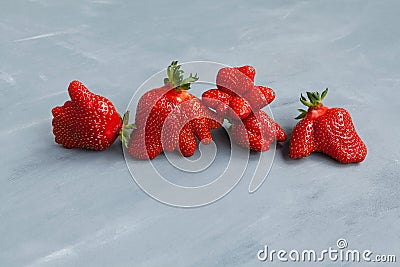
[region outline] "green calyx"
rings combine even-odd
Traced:
[[[129,124],[129,115],[130,111],[126,111],[121,119],[122,121],[122,126],[119,133],[119,137],[121,141],[126,148],[128,148],[129,141],[130,137],[130,130],[136,129],[136,125],[134,124]]]
[[[171,84],[173,88],[180,91],[182,90],[186,90],[190,89],[190,83],[197,81],[199,78],[196,73],[194,76],[190,73],[189,77],[188,77],[184,79],[183,77],[184,71],[180,69],[181,65],[178,64],[178,61],[174,61],[168,66],[167,71],[167,75],[168,77],[164,79],[164,84]]]
[[[309,108],[316,107],[322,105],[322,100],[324,99],[328,92],[328,88],[326,88],[321,94],[318,92],[306,92],[308,99],[308,101],[301,93],[300,102]],[[301,113],[294,119],[301,119],[305,117],[307,113],[307,111],[303,109],[299,109],[297,110]]]

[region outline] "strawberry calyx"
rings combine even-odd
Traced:
[[[172,63],[168,66],[167,71],[167,75],[168,77],[164,79],[164,83],[165,85],[169,85],[173,88],[178,91],[186,90],[190,89],[190,83],[197,81],[199,78],[196,73],[193,77],[192,73],[190,73],[189,77],[183,78],[184,71],[180,69],[181,65],[176,61],[172,61]]]
[[[301,94],[300,101],[303,104],[307,107],[308,107],[308,110],[303,109],[299,109],[297,110],[301,113],[294,119],[301,119],[305,118],[308,113],[310,113],[312,117],[318,117],[324,113],[326,113],[325,112],[327,108],[322,104],[322,100],[324,99],[328,92],[328,88],[326,88],[321,94],[318,92],[306,92],[308,99]]]
[[[122,126],[119,132],[119,137],[121,141],[126,148],[128,148],[128,145],[130,137],[130,130],[136,129],[136,125],[134,124],[129,124],[129,115],[130,111],[129,110],[125,112],[122,118],[120,117],[122,122]]]

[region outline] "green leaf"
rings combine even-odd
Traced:
[[[310,101],[314,100],[313,99],[313,97],[312,93],[307,91],[306,93]]]
[[[309,102],[304,99],[300,98],[301,103],[308,107],[314,106],[312,104],[312,103]]]
[[[119,133],[119,137],[121,141],[125,147],[128,147],[128,145],[130,137],[131,134],[129,130],[137,129],[135,124],[129,124],[129,118],[130,112],[129,110],[125,112],[121,120],[122,120],[122,126]]]
[[[129,110],[124,113],[122,121],[123,121],[123,125],[125,125],[129,124],[129,115],[130,111]]]
[[[305,117],[307,113],[307,111],[303,109],[299,109],[297,110],[301,113],[296,117],[294,118],[296,119],[301,119]]]
[[[322,92],[321,96],[321,100],[323,100],[327,94],[328,92],[328,88],[327,88]]]
[[[178,64],[178,61],[174,61],[168,66],[167,70],[167,74],[168,78],[165,78],[164,81],[165,84],[169,83],[173,86],[172,87],[177,89],[178,90],[188,90],[190,87],[190,83],[197,81],[199,78],[196,73],[193,77],[193,74],[191,73],[188,78],[183,79],[184,71],[180,69],[181,67],[182,66]]]
[[[312,104],[315,104],[319,102],[319,100],[316,94],[316,92],[306,92],[309,99]]]
[[[123,131],[123,137],[127,139],[131,138],[130,137],[130,133],[127,131]]]
[[[135,124],[127,124],[129,125],[125,125],[124,128],[127,129],[136,129],[137,128]]]
[[[300,98],[300,102],[306,106],[310,108],[313,107],[317,107],[321,105],[322,105],[322,101],[325,97],[327,95],[328,89],[327,87],[321,94],[318,92],[311,92],[307,91],[306,93],[309,100],[309,101],[301,94]],[[299,113],[300,112],[302,113],[295,118],[296,119],[301,119],[305,117],[307,113],[308,112],[303,109],[298,109]]]
[[[305,116],[305,114],[300,114],[296,117],[294,118],[298,120],[299,119],[303,119]]]
[[[185,78],[181,83],[182,85],[184,84],[193,83],[191,82],[195,82],[200,78],[197,75],[197,73],[193,76],[191,72],[189,76],[190,77]]]
[[[182,90],[189,90],[190,88],[190,83],[186,83],[188,84],[183,84],[176,88],[176,89],[181,91]]]

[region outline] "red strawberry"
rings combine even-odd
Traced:
[[[66,148],[83,148],[97,150],[103,150],[109,147],[115,140],[121,133],[121,139],[124,139],[123,133],[123,129],[132,129],[134,125],[124,125],[124,122],[127,122],[129,114],[128,111],[124,116],[124,121],[121,119],[114,106],[107,98],[91,93],[80,81],[72,81],[69,86],[68,90],[71,100],[64,103],[64,106],[58,106],[52,109],[53,118],[52,123],[56,142],[63,145]]]
[[[218,89],[212,89],[204,92],[202,97],[204,105],[214,109],[219,115],[228,115],[233,119],[243,119],[250,114],[252,110],[255,111],[264,107],[273,101],[275,97],[275,92],[270,88],[262,86],[254,86],[255,69],[251,66],[247,65],[246,66],[230,68],[224,68],[220,69],[217,75],[216,81]],[[228,106],[232,109],[227,114]]]
[[[309,101],[301,95],[300,101],[308,107],[308,111],[299,109],[301,113],[296,119],[302,119],[295,127],[292,133],[290,144],[289,156],[292,158],[300,158],[308,156],[312,152],[317,151],[322,152],[343,163],[361,162],[365,159],[367,152],[367,148],[355,130],[350,114],[344,108],[330,108],[323,105],[322,101],[328,92],[327,88],[321,95],[317,92],[307,92]]]
[[[241,146],[257,151],[265,151],[269,149],[270,143],[276,139],[278,141],[286,141],[286,135],[282,128],[260,109],[264,107],[273,101],[275,97],[275,92],[270,88],[262,86],[254,86],[255,69],[251,66],[246,66],[231,68],[224,68],[220,69],[217,75],[216,81],[218,89],[212,89],[203,93],[202,100],[205,105],[214,109],[216,113],[227,117],[232,122],[232,136],[234,141]]]
[[[177,62],[173,61],[167,70],[168,77],[164,81],[165,85],[159,88],[153,89],[145,93],[139,101],[136,114],[136,122],[137,130],[132,131],[128,152],[134,157],[140,159],[152,159],[159,155],[163,150],[170,151],[177,149],[185,156],[189,156],[193,155],[197,146],[196,137],[202,142],[206,144],[210,143],[212,138],[210,130],[221,126],[222,119],[203,105],[198,98],[188,92],[191,82],[195,82],[198,78],[197,75],[183,79],[183,72]]]
[[[231,95],[218,89],[211,89],[209,90],[208,90],[202,94],[202,100],[203,104],[215,110],[217,110],[219,105],[220,105],[224,106],[221,109],[220,114],[224,115],[224,113],[232,97]]]
[[[255,68],[251,66],[247,65],[243,66],[234,68],[236,69],[243,73],[244,74],[254,83],[254,80],[256,72]]]
[[[310,118],[304,118],[298,123],[292,133],[290,141],[290,149],[289,156],[292,158],[300,158],[308,156],[312,152],[316,151],[316,144],[314,138],[314,128],[313,123],[314,121]]]
[[[250,114],[250,115],[240,122],[241,121],[232,121],[232,137],[235,142],[239,145],[246,148],[259,152],[269,150],[271,143],[275,140],[282,142],[286,140],[286,135],[283,129],[274,121],[262,110],[259,110]]]
[[[234,95],[238,94],[239,96],[243,96],[244,93],[250,90],[254,87],[254,81],[245,74],[241,72],[238,68],[232,68],[226,67],[228,68],[223,68],[218,71],[216,79],[217,88],[229,94]]]
[[[262,86],[254,86],[254,88],[246,93],[244,97],[251,105],[251,107],[255,110],[260,109],[271,103],[275,98],[275,92],[270,88]]]
[[[233,119],[243,119],[247,117],[252,111],[250,104],[250,103],[243,98],[238,96],[233,96],[235,97],[232,97],[229,103],[230,108],[228,112],[228,116]]]

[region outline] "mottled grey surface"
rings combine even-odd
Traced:
[[[268,266],[274,264],[258,262],[256,252],[266,243],[273,249],[324,249],[335,244],[338,238],[346,238],[351,249],[368,249],[381,254],[395,254],[400,262],[400,168],[398,104],[400,96],[400,58],[399,1],[255,1],[251,4],[246,1],[139,1],[106,0],[64,1],[39,0],[23,1],[3,0],[0,4],[0,143],[1,151],[0,174],[0,266],[196,266]],[[67,100],[66,86],[73,79],[82,80],[91,89],[110,98],[121,112],[125,109],[134,90],[147,78],[167,65],[174,58],[182,61],[207,60],[233,65],[252,64],[257,68],[257,83],[270,85],[277,91],[277,99],[271,106],[276,119],[289,133],[294,125],[299,93],[308,90],[321,90],[328,86],[331,90],[326,101],[327,105],[344,107],[350,111],[358,131],[368,146],[368,156],[362,164],[341,165],[318,153],[306,159],[293,161],[287,158],[287,142],[278,147],[274,164],[266,183],[253,195],[248,194],[249,172],[229,195],[211,206],[195,209],[182,209],[165,206],[148,197],[132,180],[126,166],[119,143],[115,143],[108,151],[98,152],[64,149],[54,143],[51,131],[51,108]]]

